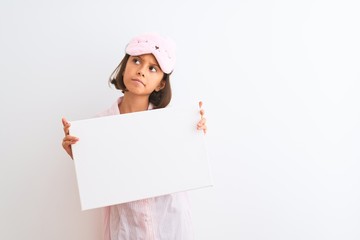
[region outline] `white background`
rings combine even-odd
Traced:
[[[287,240],[292,239],[360,239],[360,108],[360,7],[356,0],[320,1],[316,0],[294,1],[189,1],[91,1],[0,0],[0,104],[1,108],[0,239],[82,239],[95,240],[101,237],[101,213],[98,209],[81,212],[73,163],[62,149],[61,142],[63,137],[61,117],[65,116],[70,120],[87,118],[109,106],[120,94],[107,86],[108,77],[123,56],[126,43],[135,35],[143,32],[154,31],[171,36],[178,44],[178,63],[172,79],[174,93],[173,104],[203,99],[208,120],[209,132],[207,136],[208,149],[213,171],[215,187],[190,192],[197,239]]]

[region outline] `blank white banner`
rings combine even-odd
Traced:
[[[203,132],[196,129],[196,125],[200,118],[199,108],[195,105],[189,108],[178,108],[170,107],[162,109],[111,116],[75,121],[71,121],[71,134],[80,138],[79,142],[73,145],[73,152],[82,210],[112,205],[157,196],[211,186],[212,183]]]

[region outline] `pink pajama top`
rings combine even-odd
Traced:
[[[110,206],[104,208],[104,240],[190,240],[194,239],[189,203],[186,192],[171,194],[167,195]],[[121,96],[110,108],[97,115],[99,117],[120,114],[118,105],[122,100]],[[148,109],[153,109],[151,103]]]

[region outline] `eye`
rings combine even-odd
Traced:
[[[139,63],[140,65],[140,60],[138,58],[134,58],[133,61],[134,63],[138,65]]]
[[[156,67],[152,66],[150,66],[149,69],[151,72],[157,72],[157,71]]]

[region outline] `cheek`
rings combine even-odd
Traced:
[[[162,78],[162,76],[160,75],[156,76],[156,77],[154,76],[151,80],[152,84],[153,83],[152,85],[156,87],[161,86]]]
[[[132,69],[128,67],[126,67],[122,75],[124,80],[130,77],[131,75],[131,73]]]

